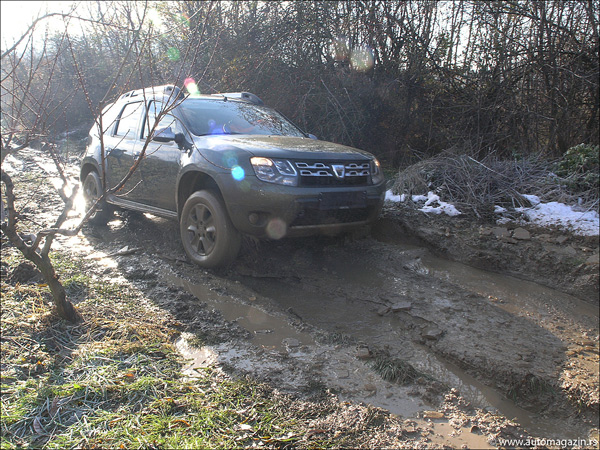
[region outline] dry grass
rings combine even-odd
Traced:
[[[537,195],[544,201],[554,201],[566,203],[579,203],[582,207],[591,209],[598,207],[598,192],[570,192],[563,180],[552,173],[553,163],[539,159],[505,160],[489,157],[480,162],[467,155],[441,155],[417,163],[400,172],[393,188],[393,193],[405,193],[410,195],[423,194],[432,191],[439,195],[444,201],[451,202],[462,211],[470,210],[479,218],[491,218],[495,204],[506,208],[527,207],[531,204],[523,195]]]
[[[181,371],[184,362],[172,344],[182,325],[128,283],[88,277],[82,274],[94,272],[84,265],[93,263],[59,256],[54,260],[61,279],[82,297],[77,306],[86,321],[73,326],[53,314],[47,287],[42,284],[8,284],[6,276],[2,277],[2,322],[1,448],[216,448],[249,447],[282,448],[410,446],[410,442],[402,438],[401,424],[385,413],[361,406],[342,403],[324,390],[314,400],[302,399],[279,393],[271,387],[248,379],[234,379],[217,367],[206,369],[193,379],[185,378]],[[11,272],[22,260],[13,248],[2,248],[3,272]],[[353,414],[361,417],[361,426],[356,428]]]

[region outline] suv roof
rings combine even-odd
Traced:
[[[153,96],[160,95],[168,96],[178,100],[182,100],[186,97],[181,89],[174,85],[163,85],[153,87],[129,91],[120,96],[119,100],[131,99],[135,97],[149,95]],[[215,98],[234,99],[260,105],[264,104],[260,98],[254,94],[249,92],[228,92],[226,93],[203,95],[198,96],[198,98],[208,98],[213,99]]]

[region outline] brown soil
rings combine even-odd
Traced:
[[[450,217],[445,215],[425,214],[408,202],[387,205],[383,215],[383,223],[379,227],[385,227],[387,222],[392,222],[399,227],[396,231],[415,238],[439,255],[482,269],[511,275],[538,283],[576,296],[587,301],[598,304],[599,295],[599,236],[578,236],[555,227],[540,227],[533,224],[527,225],[511,223],[502,225],[482,221],[472,216]]]
[[[506,225],[506,231],[466,218],[431,217],[403,205],[389,206],[370,234],[351,239],[322,237],[267,242],[246,241],[239,259],[228,270],[204,271],[186,262],[175,222],[122,211],[105,227],[86,226],[77,238],[57,238],[56,249],[94,262],[99,278],[124,277],[175,318],[182,333],[177,347],[196,364],[218,364],[232,374],[253,376],[282,391],[296,393],[333,392],[348,403],[348,427],[361,410],[360,402],[385,409],[399,416],[408,447],[501,445],[498,438],[597,438],[598,403],[598,239],[569,236],[557,231],[527,227],[530,239],[515,239],[516,226]],[[467,278],[484,279],[489,274],[462,267],[469,276],[452,277],[450,272],[457,269],[430,252],[483,269],[518,276],[574,295],[548,290],[526,300],[504,295],[502,290],[473,288]],[[50,223],[55,212],[46,189],[31,189],[31,174],[41,173],[35,152],[12,162],[27,192],[25,214],[35,214],[36,224]],[[489,278],[509,289],[520,285],[516,278]],[[523,289],[536,290],[542,287],[523,284]],[[194,337],[205,344],[194,347]]]

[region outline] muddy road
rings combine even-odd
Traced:
[[[57,239],[57,248],[97,262],[98,278],[126,278],[178,319],[182,333],[175,345],[190,360],[189,373],[205,365],[218,364],[235,374],[256,376],[283,391],[310,392],[320,389],[336,393],[341,399],[380,407],[402,417],[420,430],[431,430],[424,442],[455,447],[491,447],[497,437],[533,436],[545,439],[598,439],[598,305],[528,281],[476,269],[435,256],[422,242],[408,235],[393,217],[384,217],[370,232],[349,237],[321,237],[267,242],[245,241],[239,259],[228,269],[213,272],[200,269],[186,262],[176,222],[121,210],[106,227],[86,227],[78,237]]]

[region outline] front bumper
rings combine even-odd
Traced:
[[[224,174],[222,179],[218,181],[231,219],[235,227],[243,233],[261,238],[272,238],[276,239],[286,236],[302,236],[318,234],[335,234],[370,223],[376,220],[381,210],[385,194],[385,183],[372,186],[340,187],[333,188],[323,187],[296,187],[284,186],[263,182],[252,176],[248,176],[244,180],[233,183],[229,175]]]

